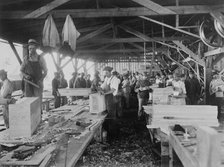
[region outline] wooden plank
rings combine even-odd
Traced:
[[[57,7],[62,5],[63,4],[67,3],[68,2],[72,0],[53,0],[53,1],[47,4],[46,5],[39,8],[28,14],[24,16],[24,18],[28,19],[30,18],[34,18],[32,17],[36,18],[54,9],[54,8],[58,8]]]
[[[198,57],[199,56],[194,53],[184,45],[180,42],[178,41],[172,41],[186,53],[196,61],[198,62],[198,64],[202,65],[200,66],[205,66],[205,62],[201,59]]]
[[[160,41],[156,41],[156,40],[150,37],[149,37],[146,35],[127,26],[123,25],[120,25],[118,26],[127,32],[132,34],[144,40],[145,41],[152,40],[152,42],[160,43],[160,44],[173,48],[173,47],[176,48],[176,47]],[[153,46],[152,49],[153,51]]]
[[[197,131],[197,153],[198,163],[198,167],[212,167],[214,166],[221,167],[221,147],[221,138],[217,131],[209,127],[199,127]]]
[[[178,31],[191,36],[197,38],[201,39],[200,38],[200,36],[187,31],[177,28],[176,28],[172,26],[161,22],[144,16],[139,16],[140,18],[150,21],[154,23],[159,24],[165,27]]]
[[[73,17],[78,18],[88,18],[109,17],[120,17],[141,16],[154,16],[159,15],[159,14],[145,7],[133,7],[129,8],[114,8],[102,9],[104,8],[98,9],[82,9],[62,10],[54,10],[43,15],[39,17],[31,17],[34,19],[46,19],[46,15],[48,14],[52,14],[56,20],[56,18],[64,18],[66,17],[68,13]],[[224,5],[215,5],[211,6],[205,5],[190,5],[188,6],[166,6],[166,8],[171,10],[178,14],[178,15],[199,14],[207,14],[211,12],[213,10],[223,11]],[[16,10],[14,11],[0,11],[0,18],[11,19],[27,19],[23,17],[33,11],[25,10]]]
[[[96,36],[106,31],[111,28],[112,28],[112,25],[110,24],[106,24],[108,25],[105,25],[102,27],[93,32],[90,33],[84,36],[79,38],[77,41],[79,43],[83,42]]]
[[[174,14],[173,15],[177,13],[173,11],[168,8],[162,6],[157,3],[153,2],[150,0],[131,0],[133,1],[145,7],[146,7],[151,10],[161,15],[168,15],[172,14],[170,15]]]
[[[215,55],[219,54],[224,53],[224,47],[222,48],[218,48],[204,53],[205,58],[206,57]]]
[[[140,50],[141,49],[109,49],[107,50],[77,50],[77,53],[81,54],[94,53],[129,53],[134,52],[132,53],[137,52],[144,52],[144,49]],[[159,52],[166,51],[166,49],[160,48],[156,48],[155,50]],[[151,48],[148,48],[149,51]]]
[[[59,92],[61,96],[89,96],[90,92],[91,94],[91,89],[89,88],[65,88],[63,89],[59,89]]]
[[[10,104],[9,107],[9,131],[10,137],[31,137],[31,136],[34,132],[39,124],[41,120],[41,107],[39,98],[35,97],[27,97],[22,99],[15,104]]]
[[[186,37],[163,37],[165,38],[161,37],[154,37],[149,39],[133,38],[134,37],[126,38],[98,38],[90,39],[87,41],[85,42],[90,43],[103,43],[101,44],[110,43],[131,43],[136,42],[134,43],[144,42],[161,41],[172,41],[176,40],[181,41],[190,40],[193,38],[189,37],[185,36]]]
[[[197,161],[195,157],[193,157],[191,153],[187,150],[184,147],[179,141],[179,140],[170,129],[170,135],[169,142],[170,146],[174,149],[177,155],[181,161],[184,166],[185,167],[198,167]]]

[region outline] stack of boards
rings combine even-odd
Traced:
[[[206,126],[218,126],[217,113],[217,107],[215,106],[203,105],[154,105],[150,106],[144,106],[145,112],[150,115],[151,115],[151,125],[146,126],[149,128],[161,128],[161,130],[168,133],[168,127],[176,124],[185,125]]]

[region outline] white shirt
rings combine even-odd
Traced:
[[[177,81],[173,80],[172,83],[173,87],[177,88],[178,89],[180,93],[186,94],[186,90],[184,82],[180,81],[181,80]]]
[[[8,98],[8,95],[10,95],[10,97],[13,91],[13,86],[12,82],[7,79],[6,78],[3,82],[3,84],[1,88],[1,95],[0,93],[1,97],[6,98]]]
[[[116,96],[118,92],[118,88],[120,83],[120,79],[119,79],[115,76],[111,76],[110,78],[106,77],[102,85],[101,84],[101,88],[105,90],[108,85],[110,88],[111,89],[115,89],[115,91],[113,93],[114,96]]]

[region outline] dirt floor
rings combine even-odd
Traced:
[[[150,137],[144,121],[139,121],[135,118],[137,118],[137,113],[133,111],[126,111],[123,117],[119,119],[118,123],[120,128],[120,132],[117,138],[111,140],[111,142],[105,144],[97,142],[94,139],[92,142],[87,148],[82,157],[78,162],[77,166],[82,167],[89,167],[93,166],[104,167],[116,166],[123,167],[127,166],[140,167],[156,167],[160,166],[160,158],[153,153],[152,149],[152,145],[150,141]]]

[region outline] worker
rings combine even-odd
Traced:
[[[74,82],[74,87],[77,88],[86,88],[86,82],[84,78],[84,73],[80,73],[78,76],[78,77],[75,83]]]
[[[215,95],[215,100],[216,104],[218,107],[218,111],[217,118],[220,123],[224,124],[224,82],[222,78],[218,73],[219,72],[214,71],[213,74],[213,78],[211,82],[210,83],[209,92],[210,90],[210,95]]]
[[[103,83],[101,86],[99,91],[103,94],[105,95],[106,108],[108,112],[107,119],[107,120],[104,125],[104,127],[108,132],[108,136],[110,140],[112,137],[116,137],[118,132],[117,126],[117,122],[116,104],[116,100],[117,102],[116,96],[118,92],[118,86],[119,88],[120,81],[117,77],[113,76],[112,73],[113,68],[108,66],[107,66],[105,67],[104,67],[103,71],[105,78]]]
[[[127,73],[123,75],[123,80],[122,84],[123,94],[125,101],[125,107],[128,109],[130,106],[129,102],[131,89],[130,85],[129,76],[128,78],[128,73]]]
[[[72,77],[69,81],[69,88],[73,88],[74,86],[74,84],[77,78],[77,74],[78,76],[77,72],[73,72],[72,75]]]
[[[41,102],[42,101],[43,83],[43,81],[47,74],[48,69],[47,71],[46,63],[42,55],[38,55],[36,51],[39,45],[36,40],[32,39],[31,38],[28,42],[28,54],[24,60],[21,66],[21,69],[20,69],[23,76],[24,84],[24,96],[27,97],[40,97]]]
[[[186,95],[186,90],[185,85],[183,81],[181,81],[180,76],[181,75],[176,73],[172,76],[174,76],[174,78],[172,82],[172,84],[174,92],[176,92],[175,96],[176,95],[178,96],[181,95]]]
[[[67,88],[68,86],[67,80],[64,78],[64,74],[63,71],[60,71],[60,83],[59,88]],[[61,106],[65,105],[66,103],[67,105],[67,97],[65,96],[61,96]]]
[[[194,72],[192,71],[190,71],[189,74],[188,81],[190,85],[189,86],[188,99],[191,101],[189,101],[191,105],[195,105],[199,103],[198,102],[200,98],[201,90],[201,86],[198,80],[195,76]]]
[[[56,108],[60,107],[61,101],[60,93],[59,93],[58,89],[60,85],[60,74],[59,72],[55,72],[54,75],[55,75],[53,80],[52,81],[52,94],[54,97],[54,107]]]
[[[91,75],[89,74],[87,74],[85,79],[86,81],[86,88],[91,88],[91,84],[92,84],[90,79],[91,77]]]
[[[93,92],[97,92],[99,87],[100,87],[101,83],[101,78],[100,80],[99,72],[97,71],[95,71],[93,80],[91,86],[91,91]]]
[[[3,115],[4,121],[6,128],[9,128],[9,117],[8,104],[11,103],[11,95],[13,91],[13,86],[12,82],[8,79],[7,74],[8,73],[4,70],[0,70],[0,78],[2,82],[2,84],[0,94],[0,98],[4,99],[5,101],[6,99],[6,104],[2,105]]]
[[[147,73],[143,73],[143,75],[139,74],[137,78],[138,80],[135,87],[135,92],[137,92],[138,102],[138,119],[139,121],[142,117],[143,113],[143,105],[147,105],[149,98],[150,83],[148,79],[147,78]]]
[[[166,81],[166,86],[172,86],[173,76],[173,74],[172,73],[168,73],[168,79]]]

